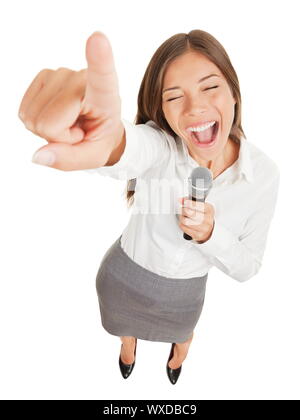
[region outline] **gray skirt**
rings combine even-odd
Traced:
[[[131,336],[144,340],[174,343],[186,342],[191,336],[200,316],[203,306],[208,273],[203,276],[186,279],[164,277],[146,269],[133,261],[125,252],[121,246],[121,235],[107,251],[102,259],[96,278],[96,287],[98,298],[102,325],[106,331],[115,336]]]

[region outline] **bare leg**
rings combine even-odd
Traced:
[[[173,369],[176,369],[180,367],[185,359],[186,359],[189,348],[190,345],[193,338],[193,337],[194,332],[189,339],[186,342],[182,343],[176,343],[175,347],[174,348],[174,353],[173,358],[169,361],[168,366]]]
[[[121,351],[121,359],[123,363],[127,364],[131,364],[134,362],[135,358],[134,354],[135,346],[135,337],[129,336],[121,336],[120,338],[122,342]]]

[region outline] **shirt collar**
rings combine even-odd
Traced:
[[[248,141],[242,137],[240,144],[239,156],[236,162],[232,166],[232,168],[235,168],[235,178],[240,179],[243,175],[246,180],[249,183],[253,182],[253,167],[251,159]],[[189,163],[192,167],[200,166],[190,155],[187,147],[185,143],[181,138],[177,136],[177,139],[181,140],[183,152],[183,160]]]

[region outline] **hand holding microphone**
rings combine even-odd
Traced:
[[[212,174],[209,169],[202,167],[198,167],[193,170],[191,175],[188,179],[189,185],[189,196],[181,199],[181,204],[183,204],[182,213],[180,216],[180,227],[184,232],[183,239],[190,240],[194,240],[200,243],[207,241],[210,237],[213,231],[214,225],[214,217],[215,213],[214,208],[211,204],[204,202],[212,186]]]

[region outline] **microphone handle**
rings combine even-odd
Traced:
[[[184,239],[188,240],[192,240],[193,238],[189,235],[184,232],[183,236],[184,238]],[[205,200],[205,198],[198,199],[198,200],[194,197],[193,196],[191,197],[192,201],[197,201],[204,202]]]

